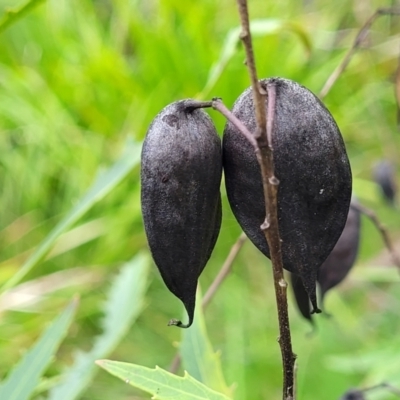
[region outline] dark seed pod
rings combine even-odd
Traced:
[[[343,395],[339,400],[365,400],[365,396],[364,396],[363,392],[356,389],[352,389],[343,394],[345,395]]]
[[[314,322],[311,315],[310,300],[308,295],[304,287],[303,283],[301,279],[298,275],[291,273],[290,276],[291,286],[293,291],[297,306],[302,316],[306,319],[314,326]]]
[[[380,187],[381,193],[385,200],[389,202],[392,205],[394,205],[397,191],[397,188],[395,180],[395,174],[393,165],[389,161],[385,160],[380,160],[374,167],[373,176],[375,181],[378,185]]]
[[[321,301],[323,301],[326,292],[343,281],[353,266],[357,257],[360,239],[360,229],[361,221],[360,212],[356,206],[357,202],[353,199],[351,203],[345,227],[340,237],[331,253],[319,269],[317,278],[321,289]]]
[[[221,222],[221,209],[220,186],[222,170],[221,143],[211,119],[202,109],[196,108],[195,102],[189,99],[173,103],[164,108],[154,119],[147,133],[142,150],[141,177],[141,199],[144,224],[151,252],[155,262],[168,289],[184,303],[190,321],[186,325],[179,321],[173,320],[169,324],[187,328],[193,323],[196,290],[198,279],[212,252],[219,233]]]
[[[273,129],[273,142],[275,174],[279,181],[278,196],[278,212],[280,236],[282,240],[282,255],[284,268],[299,275],[310,298],[314,312],[320,312],[317,305],[315,290],[318,269],[334,247],[345,225],[350,202],[352,182],[350,166],[341,134],[331,114],[313,93],[299,84],[289,80],[280,78],[270,78],[259,82],[266,91],[268,85],[276,85],[276,106]],[[252,146],[232,124],[228,122],[225,128],[223,142],[223,161],[227,194],[233,213],[246,234],[259,250],[269,257],[269,251],[264,234],[260,227],[265,218],[265,209],[260,169]],[[252,92],[250,87],[238,99],[233,108],[233,114],[246,125],[250,132],[255,132],[256,126]]]

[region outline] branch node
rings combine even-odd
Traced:
[[[262,231],[267,231],[265,230],[269,229],[270,225],[270,223],[268,219],[267,217],[260,227]]]
[[[273,176],[269,178],[269,183],[274,186],[278,186],[280,182],[279,181],[275,176]]]
[[[260,94],[263,96],[267,96],[267,92],[264,87],[263,88],[260,84],[258,85],[259,89],[258,89]]]
[[[286,281],[284,280],[286,279],[280,279],[279,282],[279,286],[283,288],[287,288],[287,286],[288,286]]]
[[[262,136],[262,130],[258,125],[257,127],[254,134],[254,138],[257,140],[261,138]]]

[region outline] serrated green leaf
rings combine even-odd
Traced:
[[[217,391],[225,394],[231,396],[232,394],[225,381],[222,370],[219,354],[214,352],[207,333],[204,317],[201,305],[202,301],[200,290],[197,291],[196,302],[197,306],[195,312],[194,322],[190,328],[182,330],[182,341],[180,347],[180,353],[182,360],[183,368],[193,377],[207,386]]]
[[[66,372],[61,384],[55,387],[50,391],[48,400],[72,400],[77,398],[81,394],[91,381],[97,371],[95,360],[105,357],[115,348],[139,314],[142,309],[144,296],[147,286],[147,279],[150,262],[150,257],[144,253],[140,253],[129,262],[123,266],[119,274],[113,282],[108,295],[108,299],[104,307],[103,330],[103,334],[97,337],[91,351],[86,353],[78,353],[74,363]]]
[[[25,355],[2,383],[0,386],[0,399],[15,400],[22,400],[29,399],[39,383],[40,378],[48,366],[61,342],[67,333],[69,327],[72,322],[78,302],[77,300],[73,300],[56,320],[52,324],[29,351]]]
[[[128,141],[123,154],[119,160],[103,173],[101,173],[86,193],[65,217],[55,227],[42,242],[34,252],[25,262],[22,266],[3,286],[0,291],[2,293],[18,284],[46,255],[51,249],[59,236],[69,228],[91,208],[96,203],[107,195],[140,161],[140,154],[141,144]]]
[[[235,27],[228,32],[218,61],[211,67],[207,81],[202,91],[198,96],[201,99],[206,98],[215,85],[222,74],[231,58],[235,55],[239,47],[240,39],[241,27]],[[289,31],[297,35],[308,53],[311,51],[311,41],[306,31],[302,27],[302,26],[293,22],[279,19],[260,19],[250,21],[250,29],[253,37],[270,35],[279,33],[280,32]]]
[[[194,379],[186,372],[183,378],[157,367],[153,369],[133,364],[126,363],[107,360],[98,360],[96,363],[105,370],[129,384],[153,395],[153,399],[160,400],[228,400],[228,397],[211,389]]]

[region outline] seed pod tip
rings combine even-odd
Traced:
[[[168,326],[176,326],[182,328],[189,328],[191,326],[192,322],[190,320],[188,324],[184,324],[179,320],[175,319],[171,319],[168,323]]]

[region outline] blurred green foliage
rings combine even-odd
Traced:
[[[127,0],[45,0],[1,33],[0,40],[0,249],[0,286],[13,276],[50,231],[69,212],[91,184],[99,171],[118,159],[128,138],[141,141],[152,118],[169,102],[188,97],[222,97],[228,107],[249,84],[242,47],[238,45],[215,84],[203,93],[210,75],[221,56],[229,33],[239,25],[235,1]],[[28,284],[42,278],[42,289],[29,298],[19,295],[16,302],[7,297],[0,298],[0,377],[4,377],[25,351],[34,343],[49,319],[55,317],[75,292],[81,295],[81,306],[68,336],[46,376],[54,379],[71,363],[76,350],[87,351],[101,330],[101,306],[110,281],[121,265],[146,246],[140,211],[139,170],[137,166],[122,183],[84,215],[74,230],[61,236],[54,251],[25,278]],[[298,399],[336,399],[350,387],[368,387],[386,380],[400,387],[400,359],[399,355],[400,303],[399,279],[389,258],[375,258],[383,249],[381,237],[369,221],[363,219],[361,253],[356,267],[344,284],[327,296],[326,307],[333,318],[317,317],[318,332],[309,337],[309,326],[300,318],[290,296],[290,310],[293,346],[298,358]],[[398,61],[400,34],[400,17],[382,17],[374,24],[364,44],[325,100],[344,135],[355,179],[355,193],[364,205],[373,208],[395,238],[399,236],[399,211],[385,205],[371,179],[372,166],[380,158],[390,159],[399,171],[400,133],[397,128],[394,77]],[[234,269],[207,310],[206,321],[213,347],[221,351],[222,363],[228,385],[235,384],[235,399],[279,399],[281,395],[281,363],[271,270],[268,262],[247,242],[235,263]],[[259,77],[281,76],[296,80],[317,93],[349,48],[360,27],[378,7],[390,6],[394,1],[360,0],[327,2],[323,0],[248,1],[252,19],[273,19],[297,27],[299,33],[284,28],[254,37],[254,44]],[[165,326],[169,319],[180,315],[182,305],[167,291],[154,267],[145,310],[114,352],[111,359],[167,368],[174,356],[182,331]],[[224,212],[222,228],[215,251],[201,279],[203,289],[209,285],[241,230],[230,211],[222,184]],[[149,398],[101,371],[81,398],[89,400]],[[83,278],[65,280],[59,274],[79,267]],[[370,399],[395,399],[385,391],[369,393]],[[210,111],[220,133],[225,119]],[[0,11],[17,5],[11,0],[0,0]],[[304,36],[312,44],[309,51],[304,44]],[[368,265],[378,273],[366,274]]]

